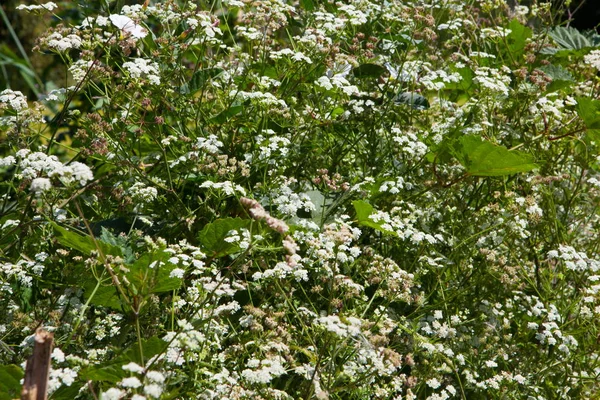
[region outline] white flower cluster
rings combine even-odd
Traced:
[[[284,358],[280,356],[275,356],[264,360],[252,359],[248,360],[246,365],[248,368],[244,369],[241,373],[242,378],[249,383],[256,384],[266,384],[270,382],[275,378],[280,376],[286,373],[284,366],[286,362]]]
[[[344,93],[349,96],[360,92],[357,86],[349,84],[351,83],[345,78],[351,72],[351,66],[347,64],[341,65],[336,64],[333,68],[326,71],[326,75],[322,76],[315,81],[315,84],[327,90],[333,90],[334,88],[338,88]]]
[[[34,11],[52,11],[59,7],[53,2],[49,2],[44,4],[40,4],[28,5],[22,4],[16,7],[16,10],[25,10],[29,12]]]
[[[208,188],[215,189],[224,193],[229,196],[233,196],[237,193],[245,197],[246,193],[244,188],[239,185],[234,183],[230,181],[219,182],[205,181],[200,186],[200,188]]]
[[[196,146],[197,148],[205,150],[210,154],[214,154],[218,153],[220,148],[223,147],[223,143],[219,140],[216,135],[211,134],[208,138],[200,137],[197,139]]]
[[[278,51],[272,51],[269,56],[272,60],[278,60],[283,58],[289,56],[292,61],[301,62],[305,62],[308,64],[312,64],[312,60],[302,52],[296,52],[289,48],[285,48]]]
[[[284,137],[276,136],[271,136],[266,138],[261,135],[257,135],[255,139],[256,143],[260,144],[259,151],[258,160],[266,160],[270,164],[277,164],[279,156],[282,157],[286,157],[289,151],[289,147],[291,143],[290,140]],[[248,159],[245,161],[249,161]]]
[[[588,54],[584,56],[584,62],[594,68],[600,71],[600,50],[593,50],[588,53]]]
[[[427,145],[420,141],[416,134],[412,132],[404,132],[397,127],[393,127],[390,132],[394,135],[392,140],[399,145],[401,150],[408,158],[415,159],[421,158],[423,156],[429,151]]]
[[[272,106],[287,110],[288,106],[283,99],[279,99],[274,95],[270,93],[257,91],[251,92],[232,90],[230,93],[230,97],[234,98],[238,98],[243,101],[250,100],[258,104],[266,107],[270,107]]]
[[[18,112],[28,107],[27,99],[22,92],[18,91],[14,91],[10,89],[4,89],[0,94],[0,109],[8,108],[14,111]]]
[[[129,76],[135,80],[147,79],[151,85],[160,85],[160,76],[158,64],[149,60],[141,58],[136,58],[131,62],[125,62],[122,67],[128,72]]]
[[[309,196],[304,193],[295,193],[285,182],[278,187],[269,194],[269,199],[271,204],[277,207],[277,209],[281,214],[292,217],[296,216],[297,212],[301,210],[308,212],[314,211],[316,207],[312,202]]]
[[[157,189],[153,187],[150,187],[141,182],[135,182],[128,190],[127,188],[126,194],[132,197],[133,200],[144,203],[149,203],[156,199],[158,194]]]
[[[57,32],[55,32],[46,38],[48,47],[53,50],[60,52],[64,52],[73,49],[79,49],[83,42],[81,38],[77,35],[73,34],[68,34],[66,37]]]
[[[23,149],[16,152],[16,157],[10,156],[0,159],[0,166],[16,165],[19,170],[15,175],[20,178],[32,180],[30,189],[35,192],[41,192],[49,189],[51,184],[50,179],[57,178],[64,186],[69,186],[77,184],[83,186],[94,179],[92,172],[89,167],[79,162],[73,162],[67,165],[60,162],[57,157],[53,155],[49,156],[41,152],[32,152],[27,149]]]
[[[131,394],[130,400],[145,400],[148,398],[159,399],[163,393],[166,376],[161,372],[147,369],[135,363],[131,362],[122,366],[122,369],[136,375],[124,378],[118,382],[118,387],[110,388],[100,394],[103,400],[120,400]],[[143,393],[144,395],[137,394],[138,391]]]
[[[88,71],[93,67],[94,61],[90,60],[86,61],[87,60],[80,59],[71,65],[68,69],[71,73],[75,82],[80,82],[88,75]]]
[[[563,260],[567,269],[575,271],[586,271],[597,272],[600,268],[600,262],[594,259],[590,259],[585,253],[576,251],[572,246],[560,245],[558,250],[550,250],[547,255],[549,260]]]
[[[314,320],[314,324],[322,326],[328,331],[333,333],[342,338],[351,337],[358,337],[361,333],[362,320],[358,318],[350,316],[344,318],[343,322],[338,315],[328,315],[319,317]]]
[[[503,96],[508,96],[510,88],[511,80],[510,76],[507,74],[511,71],[504,71],[506,74],[499,70],[494,68],[484,67],[479,67],[474,71],[476,76],[472,81],[479,83],[481,87],[495,93],[501,94]]]
[[[48,255],[45,253],[36,254],[36,260],[28,260],[22,259],[14,263],[7,261],[0,262],[0,275],[4,275],[8,278],[16,278],[22,287],[31,287],[34,276],[40,277],[42,273],[45,267],[44,267],[43,262]],[[10,294],[14,291],[11,286],[3,284],[0,288],[0,291],[5,291]]]

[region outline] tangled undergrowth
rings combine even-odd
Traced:
[[[348,1],[221,0],[213,2],[164,1],[125,6],[106,1],[80,8],[72,1],[21,6],[22,12],[53,13],[52,22],[34,50],[63,60],[64,88],[49,81],[37,100],[6,88],[0,97],[0,399],[17,398],[25,359],[31,353],[32,335],[39,326],[54,333],[56,345],[50,379],[51,399],[578,399],[599,397],[600,217],[600,105],[598,85],[600,36],[550,24],[553,16],[546,3],[510,6],[501,0],[463,1],[456,0]]]

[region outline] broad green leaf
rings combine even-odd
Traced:
[[[62,245],[88,255],[93,251],[97,251],[99,247],[104,255],[123,256],[120,248],[104,242],[98,238],[94,241],[93,237],[82,235],[64,228],[53,222],[52,225],[57,234],[56,238]]]
[[[510,23],[508,27],[511,32],[507,37],[508,47],[511,54],[514,59],[518,62],[520,61],[520,58],[523,54],[527,39],[531,37],[533,32],[529,27],[525,26],[520,23],[514,18]]]
[[[130,271],[126,274],[130,282],[137,286],[139,293],[144,296],[150,294],[171,291],[177,289],[181,286],[182,280],[175,277],[170,277],[170,273],[178,266],[169,262],[170,255],[161,251],[154,253],[147,253],[142,256],[130,266]]]
[[[453,156],[457,158],[470,175],[477,176],[505,176],[523,172],[527,172],[538,167],[533,161],[532,157],[526,153],[515,151],[510,151],[502,146],[496,145],[488,141],[484,141],[480,137],[470,135],[463,136],[450,145],[450,150]]]
[[[376,64],[366,63],[360,65],[352,70],[355,77],[379,77],[386,73],[388,69]]]
[[[10,400],[15,399],[20,397],[21,387],[20,381],[24,376],[24,372],[19,366],[10,364],[12,365],[0,365],[0,400]]]
[[[313,11],[315,7],[314,1],[312,0],[300,0],[300,5],[307,11]]]
[[[357,200],[352,202],[356,213],[356,217],[358,224],[364,226],[369,227],[389,235],[397,236],[397,234],[393,231],[383,228],[381,223],[376,223],[369,217],[374,213],[374,209],[371,204],[361,200]]]
[[[122,304],[116,287],[112,285],[112,281],[108,280],[104,283],[93,293],[97,283],[94,279],[83,283],[84,295],[86,302],[91,296],[90,304],[97,306],[110,308],[117,311],[122,311]]]
[[[558,26],[551,30],[549,34],[555,42],[559,47],[559,50],[577,50],[582,49],[588,47],[593,47],[593,44],[590,39],[582,34],[576,29],[572,27],[564,27]]]
[[[430,107],[428,100],[423,96],[417,93],[413,92],[403,92],[397,95],[395,100],[396,104],[405,104],[409,105],[413,108],[422,110],[427,109]]]
[[[204,250],[208,256],[214,258],[236,253],[240,251],[239,246],[235,243],[227,243],[224,239],[229,236],[229,232],[233,230],[237,230],[241,228],[250,228],[251,221],[238,218],[225,218],[223,219],[219,219],[206,225],[198,235],[198,239],[202,245]]]
[[[130,375],[130,372],[123,370],[122,366],[132,362],[143,365],[138,343],[133,343],[125,352],[114,359],[98,365],[94,365],[83,369],[80,373],[80,377],[85,380],[112,382],[117,382],[125,377]],[[157,337],[152,337],[146,340],[142,340],[142,349],[145,362],[152,357],[164,351],[169,344]]]
[[[574,78],[570,72],[561,66],[557,65],[550,64],[540,67],[539,69],[549,76],[554,80],[560,80],[573,82]]]
[[[210,120],[211,123],[220,124],[222,124],[226,122],[232,117],[242,112],[242,111],[244,107],[241,105],[232,105],[232,106],[213,117]]]
[[[589,137],[597,141],[600,137],[600,101],[585,97],[577,97],[576,99],[577,103],[576,110],[579,116],[584,122],[587,129],[586,132]]]
[[[567,87],[571,86],[571,83],[574,82],[574,79],[570,72],[561,66],[557,65],[550,64],[540,67],[539,69],[552,78],[552,82],[547,86],[547,92],[553,92],[561,89]]]

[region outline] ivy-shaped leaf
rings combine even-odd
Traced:
[[[374,212],[374,209],[372,205],[364,201],[360,200],[352,201],[355,210],[357,222],[361,225],[372,228],[383,233],[394,236],[398,235],[393,231],[383,228],[381,223],[374,222],[370,217]]]
[[[66,229],[53,222],[52,225],[57,234],[56,238],[62,245],[71,249],[79,251],[86,255],[90,255],[91,252],[100,249],[104,255],[123,256],[120,248],[104,242],[97,237],[95,241],[92,237],[85,235],[86,236],[80,234]]]
[[[512,32],[507,36],[508,48],[509,50],[515,60],[520,61],[520,58],[523,54],[527,39],[532,36],[533,32],[529,27],[523,25],[514,18],[509,24],[508,29]]]
[[[225,218],[223,219],[219,219],[206,225],[198,235],[198,239],[202,246],[207,256],[214,258],[221,257],[239,252],[240,248],[237,243],[230,243],[224,240],[228,236],[230,231],[250,227],[251,221],[238,218]]]
[[[533,162],[532,157],[526,153],[515,151],[511,151],[502,146],[496,145],[488,141],[483,140],[479,137],[471,135],[467,135],[460,138],[450,146],[450,151],[464,167],[469,175],[476,176],[504,176],[531,171],[539,166]]]

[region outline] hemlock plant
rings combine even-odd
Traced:
[[[56,334],[50,383],[51,399],[575,399],[599,397],[600,231],[599,115],[598,84],[600,36],[551,24],[554,16],[545,2],[509,7],[504,1],[412,0],[382,2],[340,1],[231,0],[211,2],[163,1],[132,5],[104,1],[23,6],[21,12],[54,13],[35,50],[58,59],[67,82],[48,82],[38,99],[7,88],[0,96],[0,398],[17,398],[34,330],[40,326]]]

